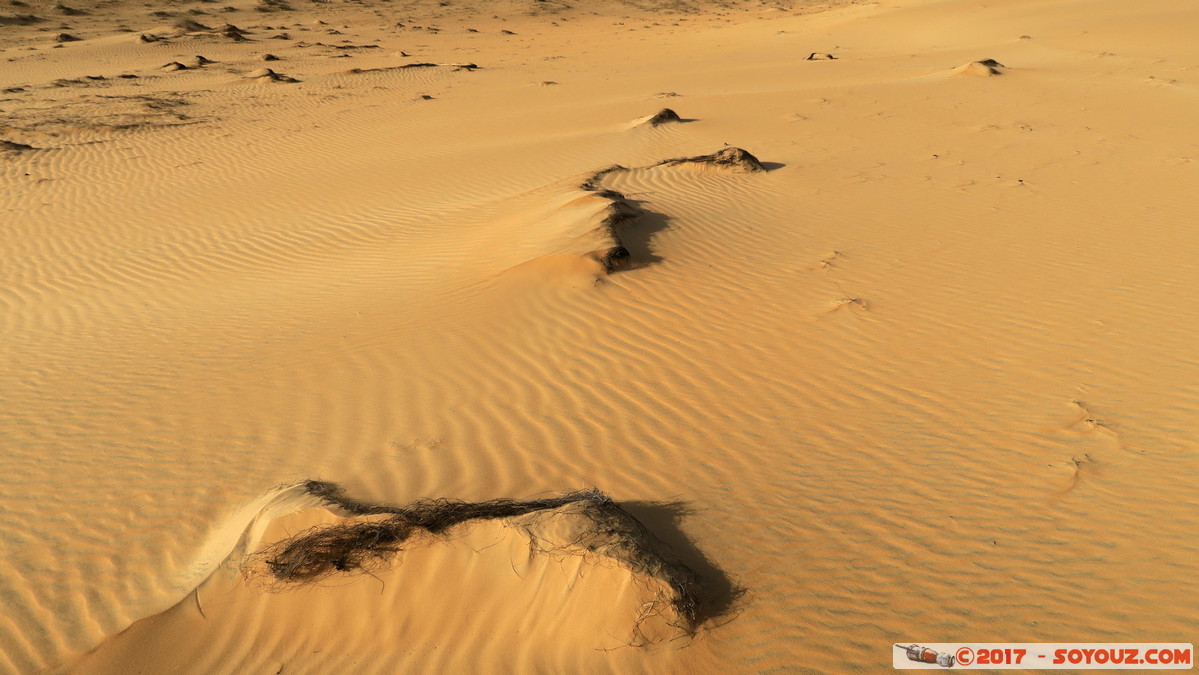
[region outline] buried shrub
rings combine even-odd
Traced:
[[[658,581],[665,587],[633,625],[638,644],[650,642],[638,630],[643,619],[672,610],[677,619],[667,622],[687,633],[693,633],[701,619],[698,600],[699,579],[693,570],[666,552],[666,546],[635,518],[605,494],[596,489],[570,492],[553,498],[524,500],[504,499],[470,502],[445,499],[422,500],[398,507],[371,504],[345,496],[337,485],[311,480],[304,485],[308,493],[353,516],[388,516],[383,519],[315,528],[272,544],[254,555],[245,569],[248,575],[262,569],[279,586],[314,583],[343,572],[369,572],[387,564],[397,553],[414,544],[414,537],[443,534],[457,525],[472,521],[510,519],[531,514],[558,515],[568,513],[582,517],[584,526],[572,541],[552,543],[535,535],[530,522],[521,524],[534,549],[542,553],[596,555],[612,559],[636,575]]]
[[[746,172],[761,172],[766,170],[764,165],[753,155],[744,149],[733,147],[726,147],[716,152],[706,155],[666,159],[657,162],[655,166],[675,166],[688,164],[703,165]]]
[[[647,119],[644,124],[652,126],[658,126],[664,124],[683,121],[675,111],[669,108],[663,108]]]

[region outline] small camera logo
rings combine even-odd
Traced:
[[[952,654],[943,654],[930,649],[914,644],[905,646],[903,645],[894,645],[898,648],[904,650],[907,658],[912,661],[923,663],[935,664],[949,669],[955,665],[955,656]]]

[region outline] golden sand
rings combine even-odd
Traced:
[[[1199,431],[1199,227],[1199,96],[1199,4],[1177,0],[897,0],[821,3],[427,1],[162,3],[27,0],[0,8],[0,552],[0,672],[144,673],[599,672],[641,673],[874,672],[890,668],[894,642],[1193,642],[1197,629]],[[585,551],[548,553],[530,537],[571,538],[568,520],[535,530],[512,518],[468,523],[412,546],[381,567],[300,587],[269,587],[245,571],[258,548],[320,524],[353,523],[295,487],[310,479],[335,482],[364,503],[539,497],[594,486],[606,491],[700,576],[709,615],[692,634],[642,623],[653,588],[634,569]],[[662,160],[704,156],[735,146],[764,167]],[[681,119],[647,123],[664,107]]]

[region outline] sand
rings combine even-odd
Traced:
[[[1199,476],[1198,209],[1198,7],[1193,2],[906,0],[770,3],[505,1],[67,2],[29,0],[0,7],[0,549],[0,673],[875,672],[889,668],[895,642],[1192,642],[1199,624],[1199,507],[1191,486]],[[368,570],[349,569],[313,585],[275,583],[261,574],[263,548],[314,527],[371,522],[303,491],[307,480],[332,481],[361,503],[398,507],[422,499],[540,498],[596,486],[645,526],[660,549],[698,575],[703,610],[692,625],[664,611],[654,577],[578,544],[583,521],[567,512],[469,522],[414,541]]]

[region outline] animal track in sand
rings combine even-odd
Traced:
[[[1080,443],[1091,448],[1081,452],[1073,452],[1068,460],[1047,464],[1050,469],[1063,470],[1069,474],[1066,486],[1056,493],[1056,497],[1062,497],[1077,488],[1084,480],[1101,475],[1112,467],[1131,460],[1131,454],[1143,455],[1146,451],[1133,449],[1126,445],[1122,434],[1117,430],[1116,425],[1095,413],[1090,405],[1078,399],[1071,399],[1070,403],[1077,411],[1068,421],[1042,430],[1059,437],[1064,434],[1076,438],[1075,444]]]
[[[766,170],[751,153],[739,148],[727,147],[708,155],[667,159],[647,166],[631,168],[620,165],[613,165],[591,172],[578,183],[577,188],[608,202],[603,207],[597,230],[608,242],[608,247],[588,254],[600,262],[604,273],[610,273],[628,266],[638,258],[643,262],[656,260],[649,251],[647,240],[648,234],[644,229],[635,236],[626,230],[627,224],[652,215],[635,205],[620,191],[605,188],[602,183],[606,176],[641,171],[650,171],[683,166],[696,166],[734,173],[754,173]],[[635,242],[634,250],[630,252],[628,245],[630,238]],[[653,222],[662,223],[661,213]]]
[[[843,310],[869,311],[870,307],[869,303],[864,298],[858,297],[841,297],[832,301],[833,307],[827,313],[837,312]]]
[[[1080,484],[1085,476],[1098,472],[1098,466],[1096,462],[1089,453],[1082,453],[1079,455],[1073,455],[1064,465],[1071,470],[1071,473],[1066,486],[1057,493],[1057,497],[1061,497],[1075,490]]]
[[[382,72],[410,69],[444,67],[459,70],[472,71],[481,67],[474,63],[448,63],[442,64],[427,62],[420,62],[388,67],[372,68],[354,68],[344,71],[348,74],[358,74]]]
[[[836,263],[847,258],[843,252],[833,250],[829,255],[819,260],[818,264],[812,267],[805,268],[805,271],[816,271],[820,270],[827,271],[831,271],[836,269]]]
[[[1123,451],[1144,454],[1145,450],[1137,450],[1129,447],[1125,442],[1123,436],[1117,429],[1117,425],[1097,415],[1087,403],[1077,399],[1072,399],[1071,403],[1078,411],[1074,417],[1063,426],[1056,429],[1080,437],[1088,437],[1106,440],[1109,445]]]
[[[1081,425],[1092,430],[1110,430],[1107,424],[1100,418],[1096,416],[1084,402],[1077,399],[1072,399],[1071,403],[1081,410],[1081,416],[1069,424],[1067,428],[1074,428]]]
[[[823,314],[831,314],[836,312],[847,311],[855,313],[869,311],[871,307],[871,303],[861,296],[849,293],[839,281],[831,276],[832,272],[838,270],[837,263],[849,259],[844,253],[834,249],[826,256],[820,259],[816,265],[805,268],[801,271],[822,271],[826,273],[827,277],[841,294],[841,295],[830,301],[831,308]]]
[[[713,565],[696,565],[708,574],[703,578],[667,545],[613,499],[595,489],[564,493],[558,496],[527,500],[497,499],[473,503],[446,499],[416,501],[400,507],[362,501],[349,496],[338,485],[316,480],[279,489],[281,494],[291,493],[317,499],[322,507],[344,517],[340,523],[315,528],[266,544],[238,561],[244,580],[259,589],[275,592],[354,574],[371,575],[388,567],[400,552],[448,537],[465,526],[497,521],[528,537],[529,555],[543,554],[551,556],[578,555],[622,567],[633,575],[633,580],[648,591],[647,600],[633,621],[631,646],[648,646],[661,639],[689,638],[707,621],[724,616],[739,593]],[[649,618],[662,618],[669,630],[652,638],[640,630]],[[544,525],[573,520],[576,526],[564,529],[568,534],[564,539]]]

